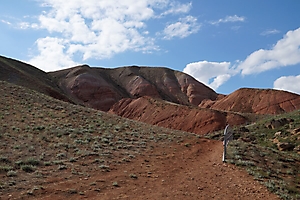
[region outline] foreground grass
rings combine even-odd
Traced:
[[[0,198],[2,194],[8,194],[14,191],[24,191],[28,195],[32,194],[35,190],[41,189],[45,178],[54,176],[53,178],[62,176],[67,177],[75,176],[88,177],[91,171],[99,171],[99,173],[108,173],[118,165],[130,162],[137,156],[143,154],[144,151],[151,149],[158,145],[168,144],[170,142],[182,143],[186,138],[195,137],[195,135],[148,125],[134,121],[107,114],[99,111],[75,105],[60,101],[34,91],[5,82],[0,81],[0,118],[1,122],[0,131]],[[130,177],[135,178],[134,174]]]
[[[299,152],[300,138],[300,133],[294,133],[300,126],[300,110],[289,113],[271,117],[269,116],[252,124],[245,127],[236,127],[234,130],[234,141],[229,143],[227,154],[227,162],[234,164],[243,168],[257,180],[267,187],[270,191],[278,195],[283,199],[300,199],[300,156]],[[283,118],[292,119],[291,122],[274,129],[269,129],[265,125],[273,119],[281,119]],[[284,151],[280,151],[274,141],[287,142],[295,146],[294,150]],[[213,138],[222,140],[222,132],[217,132],[209,136]]]

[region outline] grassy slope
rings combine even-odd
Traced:
[[[300,145],[300,133],[294,134],[292,131],[300,127],[300,110],[296,110],[296,111],[276,116],[271,116],[258,120],[256,123],[246,126],[249,132],[242,132],[237,126],[234,131],[235,140],[228,144],[228,162],[246,169],[249,174],[254,176],[254,178],[266,186],[272,192],[279,195],[283,199],[300,199],[300,154],[296,151],[279,151],[276,144],[272,140],[277,139],[281,142],[288,142],[295,145],[296,147]],[[293,122],[277,128],[275,129],[267,129],[265,125],[273,119],[283,119],[281,118],[293,119]],[[209,136],[212,138],[217,138],[222,139],[222,132],[218,132]],[[275,132],[281,132],[280,135],[275,136]],[[250,142],[244,142],[248,140]]]
[[[88,176],[89,170],[108,171],[113,170],[113,166],[117,166],[129,162],[144,151],[152,148],[157,145],[173,142],[181,143],[188,138],[196,138],[195,134],[188,134],[184,132],[174,131],[137,122],[107,114],[103,112],[63,102],[29,89],[17,86],[0,80],[0,92],[2,96],[0,99],[0,118],[1,122],[0,131],[0,198],[12,192],[19,191],[25,191],[24,195],[32,194],[34,191],[42,188],[44,178],[54,176],[62,176],[63,172],[68,172],[70,176]],[[93,161],[87,164],[82,164],[88,159]]]
[[[137,156],[157,145],[171,145],[171,142],[182,143],[195,137],[195,135],[148,125],[114,116],[98,111],[60,101],[31,90],[5,82],[0,81],[0,91],[2,96],[0,100],[0,118],[1,122],[0,131],[0,196],[16,191],[26,192],[20,195],[29,195],[41,189],[45,178],[54,176],[58,177],[65,173],[69,176],[77,176],[88,177],[90,170],[97,170],[103,172],[114,170],[115,167],[131,161]],[[274,133],[281,130],[283,138],[280,140],[289,140],[298,144],[295,136],[291,135],[289,130],[300,126],[299,110],[283,117],[293,118],[294,122],[288,126],[282,127],[277,130],[269,130],[264,128],[265,122],[271,119],[266,119],[248,127],[250,133],[240,133],[237,137],[249,137],[256,138],[248,144],[238,139],[230,144],[228,152],[229,162],[245,168],[252,175],[267,186],[272,192],[277,193],[284,199],[299,199],[299,170],[300,160],[299,155],[294,152],[279,152],[270,140],[274,138]],[[86,160],[91,161],[87,165]]]

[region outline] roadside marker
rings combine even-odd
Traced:
[[[223,145],[224,149],[223,152],[223,156],[222,161],[225,162],[226,158],[226,149],[229,142],[229,141],[233,140],[233,132],[229,126],[230,125],[227,125],[224,130],[224,136]]]

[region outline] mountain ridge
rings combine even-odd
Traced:
[[[273,115],[300,109],[300,95],[288,92],[271,89],[263,89],[241,88],[227,95],[219,94],[194,78],[182,72],[163,67],[128,66],[115,68],[109,68],[91,67],[87,65],[82,65],[47,73],[40,70],[33,66],[8,58],[0,57],[1,80],[21,85],[61,100],[107,112],[131,119],[138,120],[151,124],[176,129],[193,132],[199,134],[206,134],[224,128],[227,124],[238,125],[252,122],[256,115]]]

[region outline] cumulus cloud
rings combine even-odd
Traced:
[[[64,50],[68,43],[66,40],[56,38],[46,37],[47,38],[42,38],[37,40],[36,42],[37,48],[38,46],[39,55],[34,57],[30,60],[28,62],[34,66],[35,66],[46,71],[53,71],[57,66],[61,66],[70,67],[77,65],[78,63],[74,62],[71,57],[70,55],[64,53]]]
[[[261,49],[256,51],[251,54],[243,61],[236,61],[233,65],[229,62],[213,62],[203,61],[187,64],[183,71],[188,74],[194,77],[201,82],[207,85],[216,90],[218,88],[227,81],[233,76],[238,75],[245,75],[258,74],[270,70],[277,68],[298,64],[300,63],[300,28],[292,31],[287,32],[284,37],[275,44],[271,49],[267,50]],[[284,76],[277,79],[274,83],[274,89],[277,89],[289,91],[300,94],[300,88],[298,83],[300,82],[300,75],[296,76]]]
[[[213,25],[219,25],[221,23],[236,22],[244,22],[246,18],[242,16],[232,15],[234,16],[227,16],[224,18],[222,18],[218,20],[210,22]]]
[[[292,31],[287,32],[284,37],[275,44],[272,48],[268,50],[262,49],[256,51],[251,54],[238,66],[241,71],[242,75],[246,75],[258,73],[277,68],[283,67],[300,63],[300,28]]]
[[[158,20],[168,15],[185,15],[188,17],[179,18],[178,23],[168,24],[164,36],[170,39],[175,37],[182,38],[187,36],[197,31],[196,18],[187,15],[193,5],[190,3],[184,3],[174,0],[109,0],[74,0],[70,1],[50,0],[39,0],[40,4],[45,10],[38,17],[38,23],[29,23],[25,22],[21,24],[23,29],[43,29],[49,32],[51,37],[43,38],[39,38],[36,43],[36,47],[39,53],[30,60],[30,64],[37,64],[37,66],[44,66],[46,51],[51,51],[54,56],[53,49],[57,48],[62,55],[57,57],[56,62],[51,69],[52,70],[69,67],[69,65],[76,55],[76,57],[81,56],[80,60],[110,58],[116,54],[128,51],[133,51],[147,53],[160,50],[160,48],[156,43],[156,38],[157,34],[149,32],[147,25],[148,20]],[[167,35],[172,27],[176,33]],[[58,59],[64,59],[59,62]]]
[[[296,76],[283,76],[279,78],[275,81],[273,85],[274,85],[274,89],[289,91],[295,93],[300,94],[300,75]]]
[[[192,34],[197,33],[200,28],[200,26],[197,22],[197,18],[196,18],[192,16],[188,16],[184,18],[181,18],[175,23],[170,24],[166,27],[165,28],[163,32],[164,37],[162,38],[169,40],[175,37],[184,38]]]
[[[230,62],[218,62],[198,61],[200,62],[196,62],[187,64],[183,71],[184,72],[192,76],[198,80],[199,81],[214,89],[215,90],[223,84],[228,80],[234,75],[236,74],[236,70],[232,67]]]

